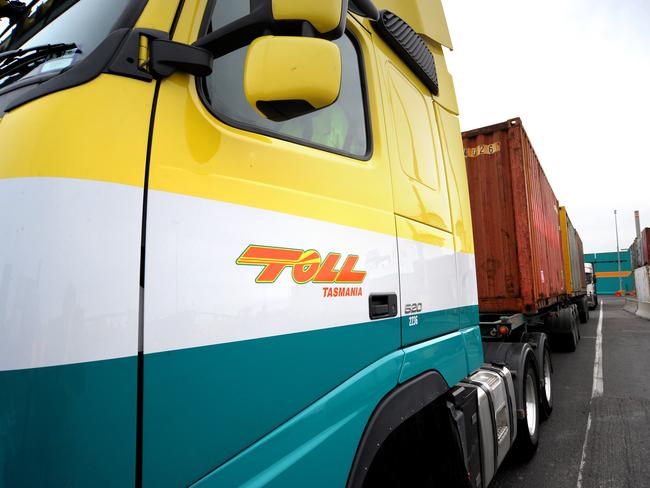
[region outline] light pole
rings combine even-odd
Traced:
[[[619,282],[619,290],[622,294],[623,292],[622,274],[621,267],[620,253],[619,240],[617,220],[617,210],[614,210],[615,224],[616,233],[617,255],[618,272]]]

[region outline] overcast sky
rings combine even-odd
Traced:
[[[461,114],[462,129],[466,130],[504,121],[517,116],[521,117],[560,204],[567,206],[572,221],[582,237],[585,253],[616,250],[613,210],[619,209],[620,248],[628,248],[635,236],[633,210],[640,210],[642,227],[650,225],[650,0],[442,0],[455,49],[448,57],[449,68],[454,76]]]

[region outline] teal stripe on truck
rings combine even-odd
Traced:
[[[200,478],[269,433],[369,365],[399,349],[400,339],[399,318],[298,333],[145,355],[143,481],[145,486],[158,487],[184,486]]]
[[[469,306],[415,314],[402,317],[403,339],[402,341],[405,346],[415,344],[464,328],[476,326],[479,322],[479,310],[477,305]],[[411,325],[411,319],[417,317],[417,325]]]
[[[145,355],[143,486],[185,486],[199,480],[213,486],[236,486],[241,482],[254,486],[302,486],[305,479],[313,480],[313,486],[337,486],[344,483],[364,427],[380,399],[399,383],[428,370],[438,370],[451,385],[469,372],[464,354],[474,342],[474,361],[478,360],[481,338],[468,328],[401,350],[400,318],[247,341]],[[31,369],[0,372],[0,486],[132,486],[135,479],[136,404],[137,357]],[[316,471],[320,477],[307,476]]]
[[[218,469],[208,475],[193,486],[204,488],[244,487],[249,488],[321,488],[344,487],[359,443],[366,425],[376,406],[385,394],[396,386],[403,357],[403,351],[395,351],[358,373],[331,392]]]
[[[452,385],[467,376],[463,347],[464,331],[450,334],[392,353],[364,369],[290,420],[199,481],[193,486],[203,488],[243,487],[248,488],[327,488],[345,486],[356,450],[368,421],[380,400],[400,383],[429,370],[435,370],[441,373],[447,382]],[[474,332],[478,327],[465,329],[476,339]],[[482,349],[481,356],[478,364],[482,363]],[[480,348],[480,332],[478,338]]]
[[[137,357],[117,359],[58,366],[0,372],[0,487],[86,487],[90,486],[113,487],[133,486],[135,477],[136,400]]]
[[[454,332],[404,349],[405,354],[403,367],[400,376],[400,383],[404,383],[428,370],[434,369],[441,373],[450,386],[467,376],[466,361],[463,338],[461,332]]]
[[[405,350],[410,364],[403,363],[404,350],[399,350],[400,319],[388,320],[226,344],[145,355],[145,409],[144,486],[177,486],[201,479],[209,486],[257,486],[302,487],[307,479],[311,486],[343,486],[364,427],[379,400],[399,383],[428,370],[438,370],[451,385],[467,375],[463,333],[454,332]]]

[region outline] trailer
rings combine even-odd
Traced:
[[[585,318],[586,288],[581,240],[568,218],[566,210],[561,208],[520,119],[515,118],[505,122],[465,132],[463,136],[474,232],[479,301],[480,326],[486,352],[499,349],[505,343],[529,343],[536,351],[540,376],[539,393],[542,400],[542,415],[550,414],[552,403],[550,346],[574,352],[580,339],[579,320]]]

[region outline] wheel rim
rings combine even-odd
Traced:
[[[548,351],[545,351],[544,356],[544,363],[543,367],[544,373],[544,390],[547,402],[547,404],[551,405],[551,398],[552,394],[551,385],[551,378],[550,357]]]
[[[526,401],[526,407],[527,425],[530,436],[533,437],[535,434],[537,426],[537,410],[538,406],[537,401],[536,387],[535,382],[531,374],[528,374],[526,381],[526,393],[525,397]]]

